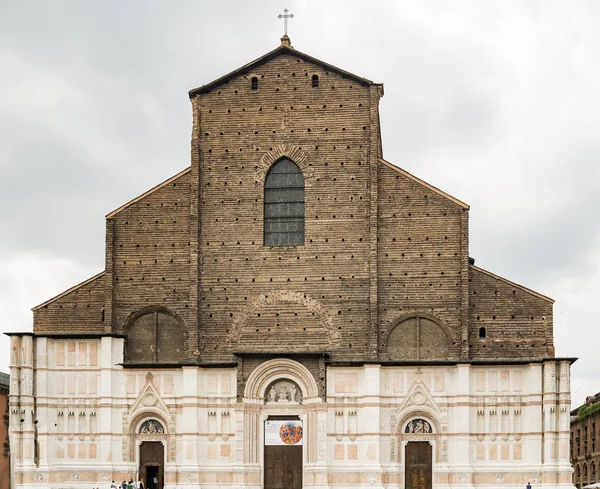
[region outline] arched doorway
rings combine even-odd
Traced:
[[[137,460],[138,478],[144,479],[144,484],[147,489],[163,489],[164,485],[164,472],[166,460],[165,452],[166,442],[166,431],[162,421],[154,418],[146,418],[137,426],[136,433],[137,445],[139,448],[137,454]]]
[[[319,395],[316,382],[309,370],[298,362],[284,358],[265,361],[250,374],[244,389],[244,462],[255,465],[260,469],[263,489],[273,489],[283,487],[291,489],[301,488],[306,478],[305,471],[312,465],[313,472],[320,462],[324,464],[326,456],[325,449],[318,444],[319,436],[325,440],[327,407]]]
[[[436,435],[432,423],[426,419],[419,417],[412,417],[402,425],[401,434],[402,444],[404,448],[403,460],[404,462],[404,485],[405,489],[432,489],[433,485],[433,470],[436,440]]]

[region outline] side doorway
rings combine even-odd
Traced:
[[[144,484],[147,489],[162,489],[164,484],[164,447],[161,441],[143,441],[140,446],[140,454],[139,477],[144,479]]]
[[[405,489],[432,489],[432,445],[427,441],[411,441],[406,445],[405,456]]]

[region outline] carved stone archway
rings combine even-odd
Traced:
[[[432,445],[433,451],[433,463],[445,462],[445,446],[447,442],[443,427],[438,418],[438,413],[432,408],[428,406],[421,406],[417,409],[411,409],[400,413],[395,418],[395,424],[392,428],[391,453],[391,457],[390,461],[401,466],[404,462],[404,448],[409,441],[427,441]],[[427,422],[430,428],[428,433],[422,433],[406,432],[407,425],[415,420],[421,420]]]
[[[245,464],[254,465],[256,471],[261,471],[263,466],[264,422],[271,416],[296,416],[303,422],[304,428],[303,458],[305,470],[314,471],[326,466],[326,454],[323,443],[319,444],[319,440],[326,440],[326,428],[327,406],[319,395],[318,385],[310,371],[300,363],[288,358],[277,358],[262,363],[251,373],[245,385],[242,407],[244,412],[243,435],[244,440],[242,457]],[[288,381],[298,386],[301,393],[298,393],[297,402],[269,402],[267,390],[277,381]]]
[[[308,369],[298,362],[284,358],[279,358],[267,361],[262,364],[253,371],[246,382],[244,393],[244,402],[255,404],[264,404],[267,387],[275,380],[279,378],[288,378],[297,384],[302,392],[303,404],[310,404],[323,402],[319,396],[317,384],[313,376]]]
[[[165,459],[165,468],[167,462],[175,457],[171,449],[174,447],[174,440],[171,440],[172,434],[169,433],[169,426],[166,420],[158,410],[149,410],[134,417],[129,426],[129,440],[130,438],[128,458],[131,462],[136,462],[136,468],[139,463],[139,448],[144,441],[157,441],[162,443],[164,447]],[[151,422],[156,427],[160,426],[160,429],[152,430],[142,430],[143,427],[147,427]]]

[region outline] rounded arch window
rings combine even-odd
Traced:
[[[305,190],[304,177],[299,167],[291,160],[284,158],[276,162],[270,169],[265,180],[264,189],[264,246],[293,246],[304,245],[305,213]]]
[[[388,337],[386,348],[388,356],[392,360],[428,360],[447,359],[449,354],[449,341],[446,333],[443,327],[435,321],[426,317],[416,316],[402,320],[393,328]]]
[[[317,74],[313,74],[311,80],[311,84],[312,88],[318,88],[319,84],[319,78]]]
[[[181,363],[184,353],[184,330],[179,321],[172,315],[165,311],[156,310],[139,315],[127,329],[126,352],[126,358],[128,362],[137,363]]]

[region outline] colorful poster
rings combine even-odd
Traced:
[[[301,446],[302,444],[303,432],[302,421],[294,420],[267,420],[265,423],[264,434],[265,432],[265,445],[272,446]]]

